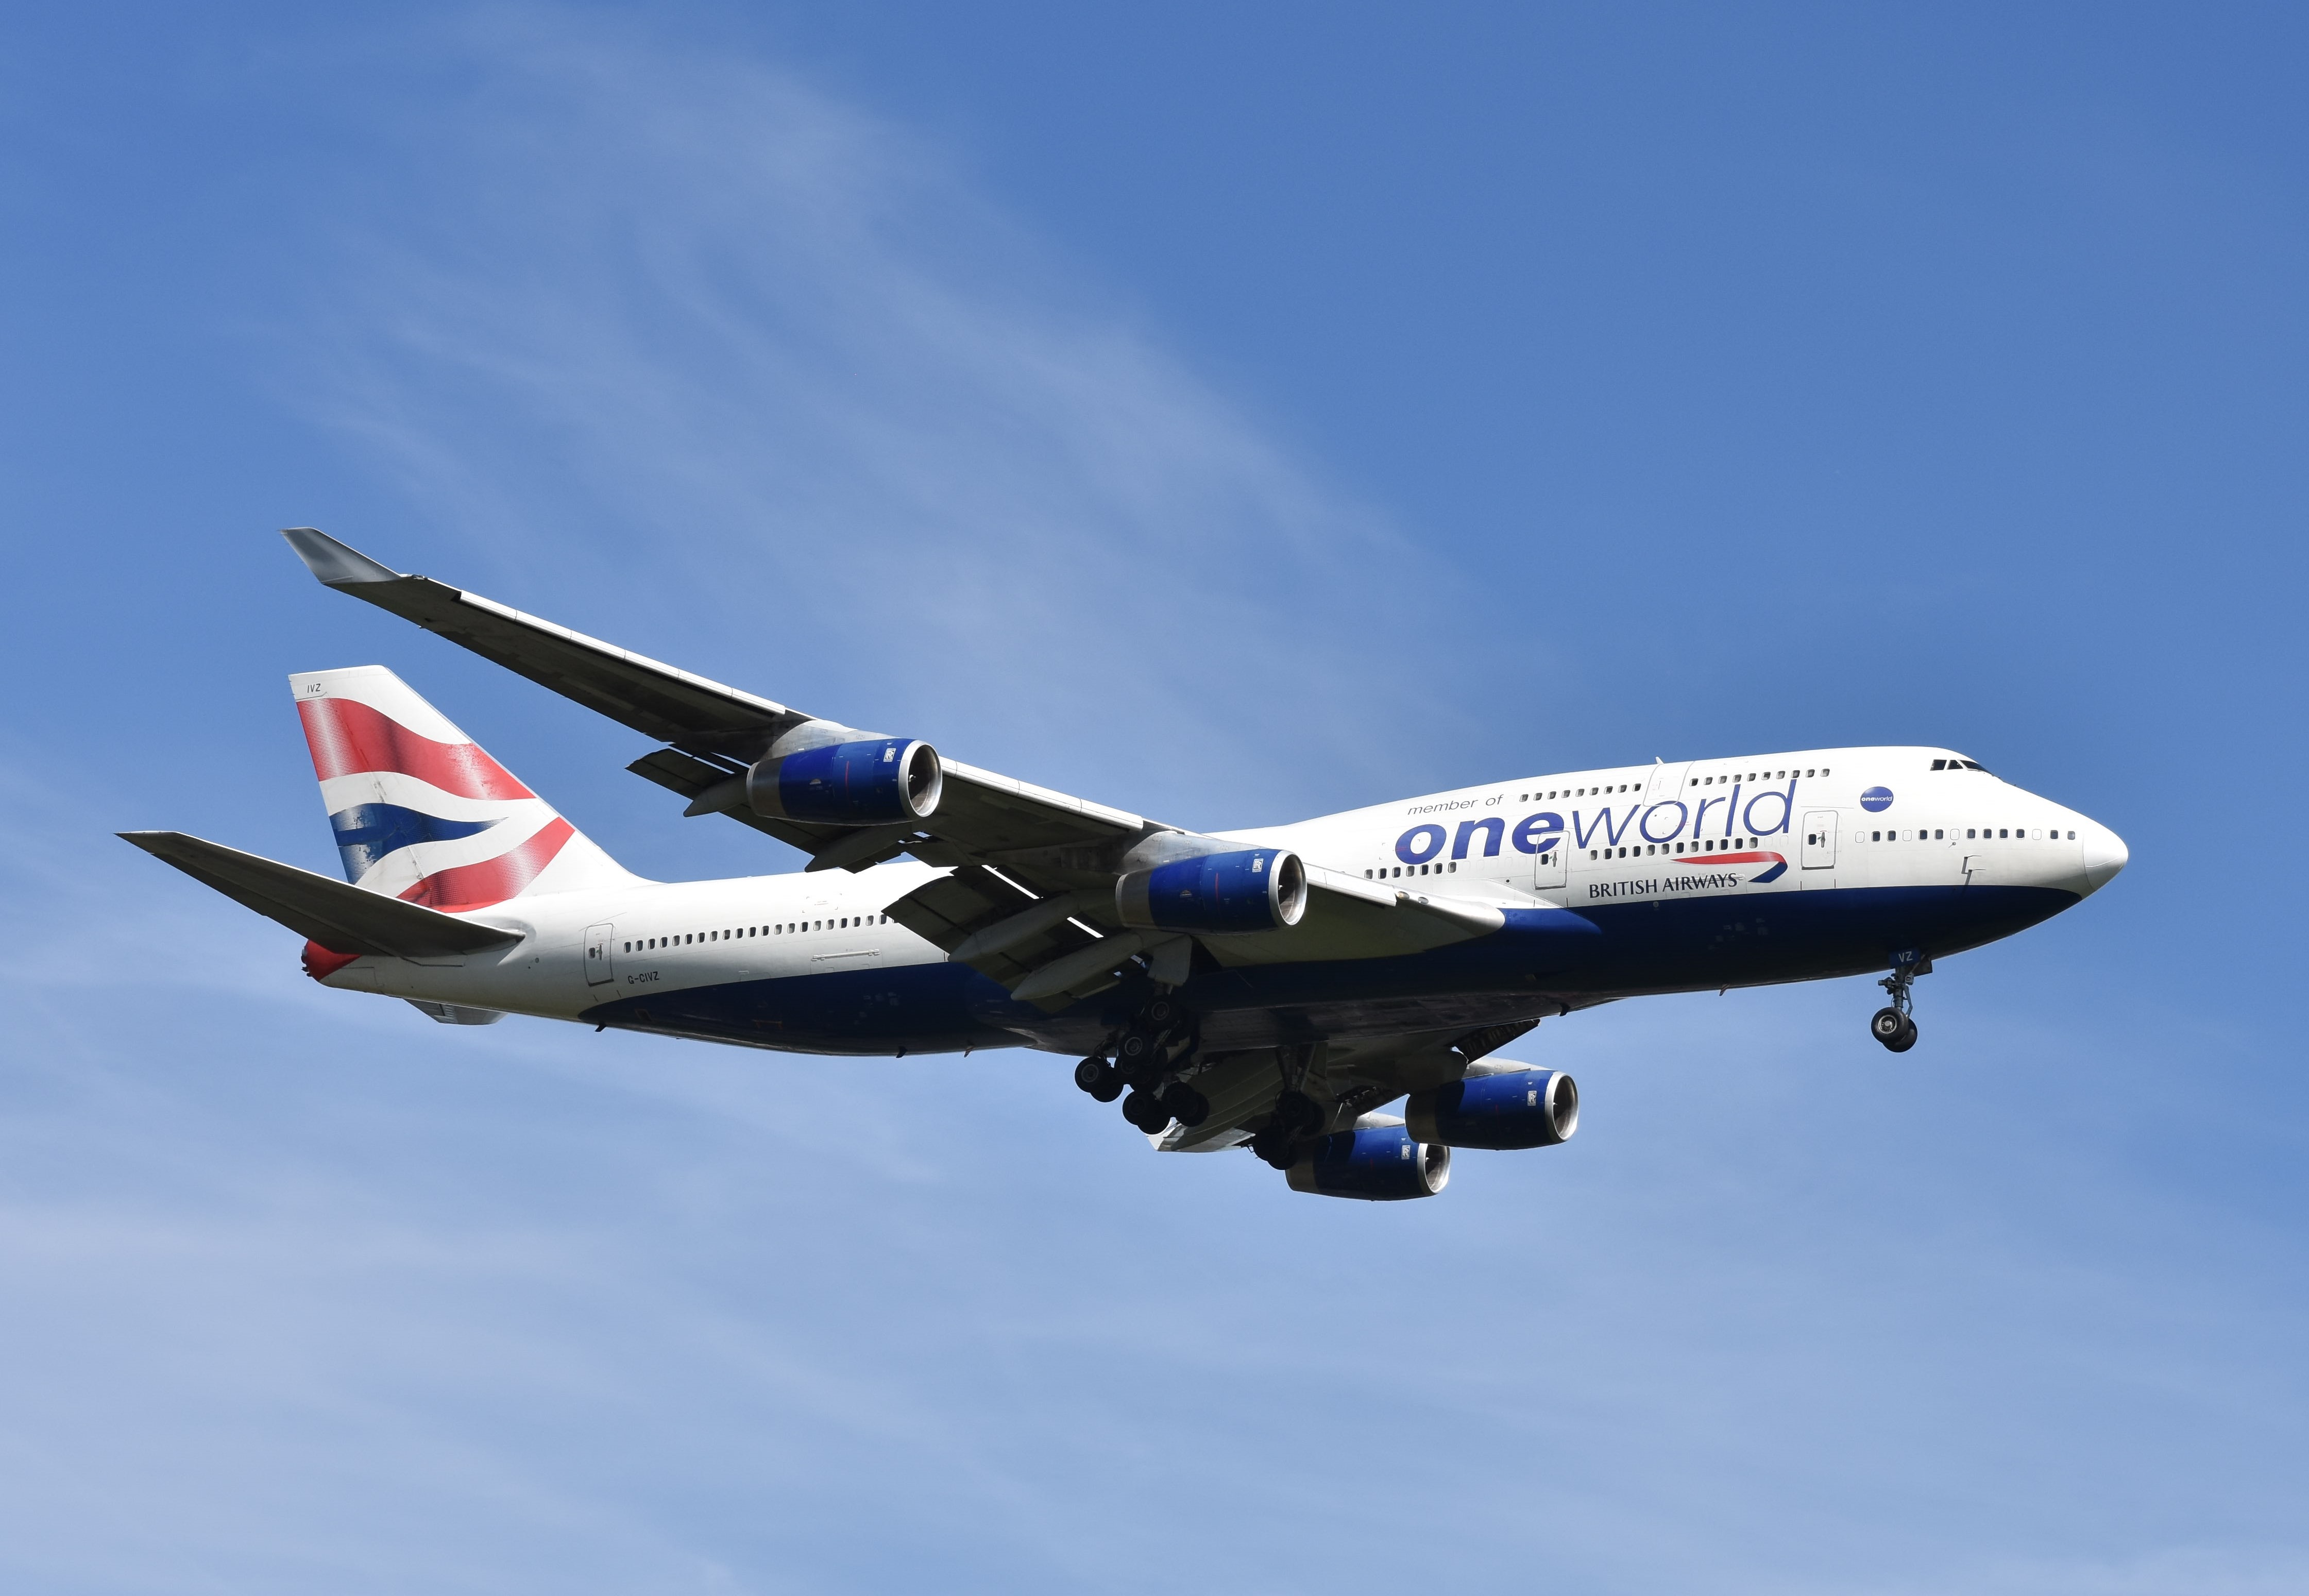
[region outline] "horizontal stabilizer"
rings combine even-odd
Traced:
[[[519,935],[471,921],[179,833],[135,831],[120,836],[207,885],[333,952],[348,954],[418,957],[480,953],[519,942]]]

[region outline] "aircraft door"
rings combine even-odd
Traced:
[[[1685,772],[1689,765],[1685,763],[1657,763],[1652,768],[1645,796],[1646,806],[1682,798],[1685,784]]]
[[[1807,811],[1803,819],[1803,837],[1802,854],[1803,868],[1809,870],[1832,867],[1836,862],[1838,815],[1835,810]]]
[[[1655,763],[1645,789],[1644,808],[1639,818],[1639,833],[1644,842],[1681,846],[1691,824],[1691,799],[1687,796],[1687,776],[1691,763]],[[1685,807],[1654,814],[1656,806],[1680,802]],[[1661,851],[1665,854],[1670,848],[1663,845]]]
[[[610,983],[614,978],[611,943],[614,928],[610,923],[589,927],[584,942],[584,967],[587,985],[596,987]]]
[[[1535,859],[1533,884],[1535,890],[1544,891],[1561,889],[1566,885],[1566,860],[1569,846],[1564,833],[1542,833],[1537,840],[1545,846]]]

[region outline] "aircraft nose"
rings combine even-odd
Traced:
[[[2082,859],[2088,892],[2097,891],[2124,868],[2129,860],[2129,850],[2122,839],[2107,827],[2092,823],[2082,837]]]

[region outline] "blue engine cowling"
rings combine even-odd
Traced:
[[[890,824],[924,820],[935,810],[942,789],[942,767],[936,751],[925,742],[892,738],[874,738],[822,746],[757,763],[746,775],[747,802],[756,813],[769,817],[845,825]]]
[[[1270,930],[1297,924],[1305,910],[1309,888],[1304,868],[1296,855],[1285,850],[1253,849],[1196,856],[1125,874],[1116,882],[1116,914],[1127,927],[1208,934],[1243,933]]]
[[[1579,1097],[1573,1079],[1565,1072],[1519,1068],[1476,1075],[1410,1096],[1404,1111],[1410,1132],[1424,1140],[1455,1147],[1492,1150],[1517,1150],[1554,1145],[1568,1140],[1577,1129]]]
[[[1341,1132],[1322,1137],[1285,1173],[1289,1186],[1298,1192],[1374,1201],[1405,1200],[1438,1195],[1449,1182],[1450,1148],[1416,1140],[1402,1124]]]

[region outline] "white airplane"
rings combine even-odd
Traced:
[[[1379,1200],[1433,1195],[1448,1180],[1451,1149],[1552,1146],[1577,1129],[1578,1092],[1570,1075],[1494,1056],[1543,1020],[1627,996],[1877,973],[1889,996],[1871,1031],[1895,1053],[1915,1045],[1911,984],[1939,959],[2034,926],[2106,884],[2129,859],[2114,833],[1945,748],[1892,746],[1811,750],[1531,776],[1258,830],[1200,834],[956,763],[923,742],[858,730],[651,660],[427,578],[397,573],[310,528],[283,534],[322,582],[394,613],[665,744],[628,768],[688,800],[686,815],[724,814],[811,855],[802,873],[666,884],[631,876],[382,666],[323,671],[290,678],[350,884],[173,832],[124,833],[128,841],[307,937],[305,970],[325,986],[402,997],[441,1022],[489,1023],[512,1013],[785,1051],[879,1056],[1021,1046],[1078,1057],[1074,1081],[1167,1152],[1248,1146],[1303,1192]]]

